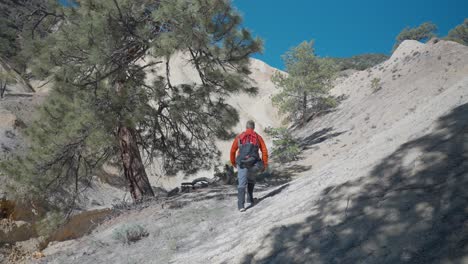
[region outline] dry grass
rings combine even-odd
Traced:
[[[149,235],[145,228],[138,224],[126,224],[119,227],[114,230],[112,235],[114,239],[120,241],[125,244],[130,244],[134,242],[138,241],[145,237]]]

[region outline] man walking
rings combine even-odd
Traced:
[[[246,209],[254,204],[253,194],[255,183],[255,178],[258,173],[264,171],[268,165],[268,152],[264,141],[262,137],[254,131],[255,127],[254,121],[250,120],[246,124],[246,131],[242,133],[235,138],[230,151],[230,158],[232,165],[238,169],[238,207],[239,211],[244,212]],[[246,188],[247,188],[247,206],[244,208]],[[262,153],[262,159],[259,155],[259,149]]]

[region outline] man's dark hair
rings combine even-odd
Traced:
[[[246,128],[249,129],[249,128],[251,129],[255,129],[255,122],[252,120],[248,120],[246,124]]]

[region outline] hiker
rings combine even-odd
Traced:
[[[233,166],[237,166],[238,174],[238,207],[239,211],[244,212],[248,207],[253,206],[254,202],[253,194],[255,183],[255,178],[258,173],[263,171],[267,168],[268,162],[268,152],[264,141],[262,137],[254,131],[255,127],[254,121],[250,120],[246,122],[246,131],[242,133],[235,138],[230,151],[230,159]],[[247,187],[247,206],[244,208],[246,187]],[[262,153],[262,159],[259,155],[259,149]],[[238,151],[237,158],[236,155],[237,150]]]

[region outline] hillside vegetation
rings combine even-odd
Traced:
[[[348,96],[334,112],[319,118],[293,134],[301,139],[303,151],[300,161],[277,167],[275,173],[264,182],[271,187],[257,194],[258,204],[242,214],[232,209],[235,205],[235,190],[217,187],[208,191],[185,194],[166,202],[149,204],[147,208],[127,212],[107,222],[90,235],[77,240],[55,244],[45,249],[46,261],[52,263],[72,262],[77,259],[82,263],[109,262],[182,263],[423,263],[464,263],[468,255],[464,244],[467,236],[465,207],[468,201],[465,189],[468,184],[467,152],[468,88],[468,48],[453,42],[441,41],[425,44],[414,41],[404,41],[389,60],[366,71],[354,73],[332,89],[333,94],[344,94]],[[113,239],[111,235],[131,218],[149,233],[148,237],[127,246]],[[376,92],[370,87],[373,78],[381,79],[382,88]],[[294,181],[279,181],[286,175],[294,177]]]
[[[383,62],[389,58],[390,57],[384,54],[360,54],[362,55],[358,55],[347,58],[330,58],[338,65],[338,69],[342,71],[350,69],[359,70],[359,71],[367,69],[372,67]]]

